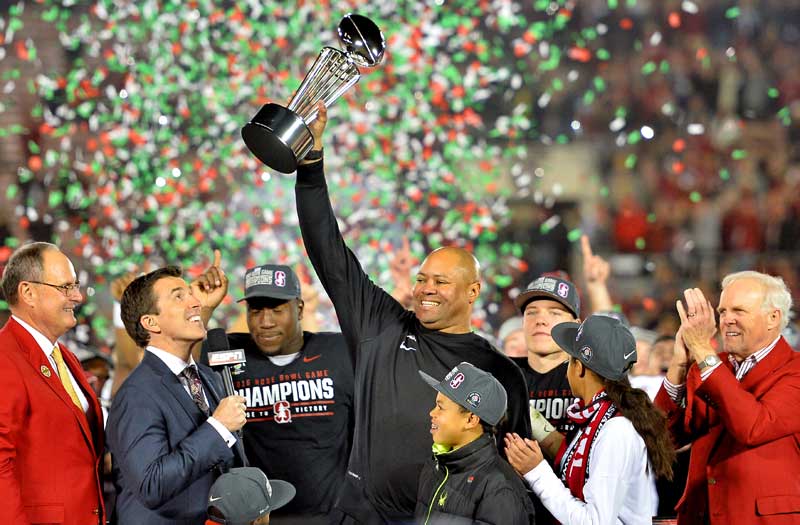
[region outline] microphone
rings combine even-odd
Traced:
[[[245,354],[243,349],[235,349],[231,350],[227,335],[224,328],[215,328],[207,331],[207,342],[208,348],[207,357],[209,365],[213,368],[222,368],[222,377],[226,396],[236,395],[232,379],[232,375],[231,368],[238,366],[243,366],[246,362]],[[244,467],[249,466],[242,442],[242,430],[234,432],[237,439],[236,445]]]
[[[237,365],[243,365],[247,362],[243,349],[237,349],[231,350],[225,329],[221,328],[215,328],[207,331],[207,339],[208,349],[207,356],[209,365],[213,368],[222,368],[222,374],[225,391],[227,396],[236,395],[233,384],[231,368]]]

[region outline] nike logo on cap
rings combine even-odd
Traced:
[[[629,353],[624,355],[623,358],[627,360],[628,358],[636,352],[635,348],[634,350]]]
[[[309,363],[321,357],[321,354],[317,354],[317,355],[309,357],[305,356],[303,358],[303,362],[305,363]]]
[[[212,497],[210,499],[209,497],[209,502],[214,502],[222,499],[222,497],[215,497],[217,498]]]

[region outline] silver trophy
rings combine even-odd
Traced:
[[[348,14],[343,17],[338,26],[339,39],[346,48],[346,53],[330,47],[324,47],[287,107],[272,103],[265,104],[242,130],[242,137],[247,147],[260,161],[279,172],[290,173],[296,170],[298,162],[304,158],[313,146],[313,136],[307,125],[315,119],[318,113],[317,104],[321,100],[327,108],[357,82],[361,76],[358,67],[374,67],[382,61],[385,49],[385,40],[381,31],[369,18],[356,14]]]

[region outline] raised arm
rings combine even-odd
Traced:
[[[214,261],[205,272],[191,283],[192,294],[201,302],[201,318],[206,328],[213,313],[227,294],[229,281],[221,265],[221,252],[218,250],[214,250]],[[200,362],[202,343],[201,341],[196,343],[192,346],[192,355],[195,361]]]
[[[332,301],[337,313],[340,325],[351,349],[357,348],[359,340],[379,334],[385,320],[395,319],[404,312],[403,307],[388,294],[373,283],[363,270],[357,258],[345,243],[332,208],[323,169],[323,161],[302,162],[298,168],[295,188],[298,218],[306,250],[319,279]],[[311,126],[315,139],[314,149],[322,149],[322,134],[327,118],[324,106],[320,104],[319,117]]]
[[[143,355],[143,349],[139,348],[129,335],[119,319],[114,318],[113,323],[115,327],[114,332],[115,341],[113,355],[114,365],[114,374],[111,394],[113,399],[122,384],[135,367],[140,363]],[[110,288],[115,304],[118,305],[125,288],[140,274],[134,270],[112,281]],[[115,306],[113,316],[119,316],[119,306]],[[149,271],[149,265],[145,264],[145,269]]]
[[[614,304],[611,298],[607,283],[610,273],[610,265],[605,259],[593,253],[588,237],[584,234],[581,238],[581,249],[583,261],[583,274],[586,285],[586,291],[589,298],[590,313],[613,310]]]

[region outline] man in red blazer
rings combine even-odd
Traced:
[[[96,525],[105,523],[99,471],[104,443],[102,412],[96,396],[86,380],[78,359],[57,339],[76,324],[74,308],[83,301],[73,265],[57,247],[48,243],[32,243],[19,248],[9,259],[0,286],[13,314],[0,333],[0,470],[0,522],[4,525],[31,525],[39,523],[73,525]]]
[[[792,301],[790,292],[781,279],[756,272],[740,272],[724,277],[718,310],[724,351],[718,355],[709,343],[716,331],[713,308],[698,288],[685,290],[686,307],[679,301],[677,306],[681,321],[672,362],[665,381],[655,403],[667,412],[677,446],[692,442],[689,472],[685,491],[677,506],[679,524],[771,524],[800,524],[800,358],[779,334],[787,324]]]

